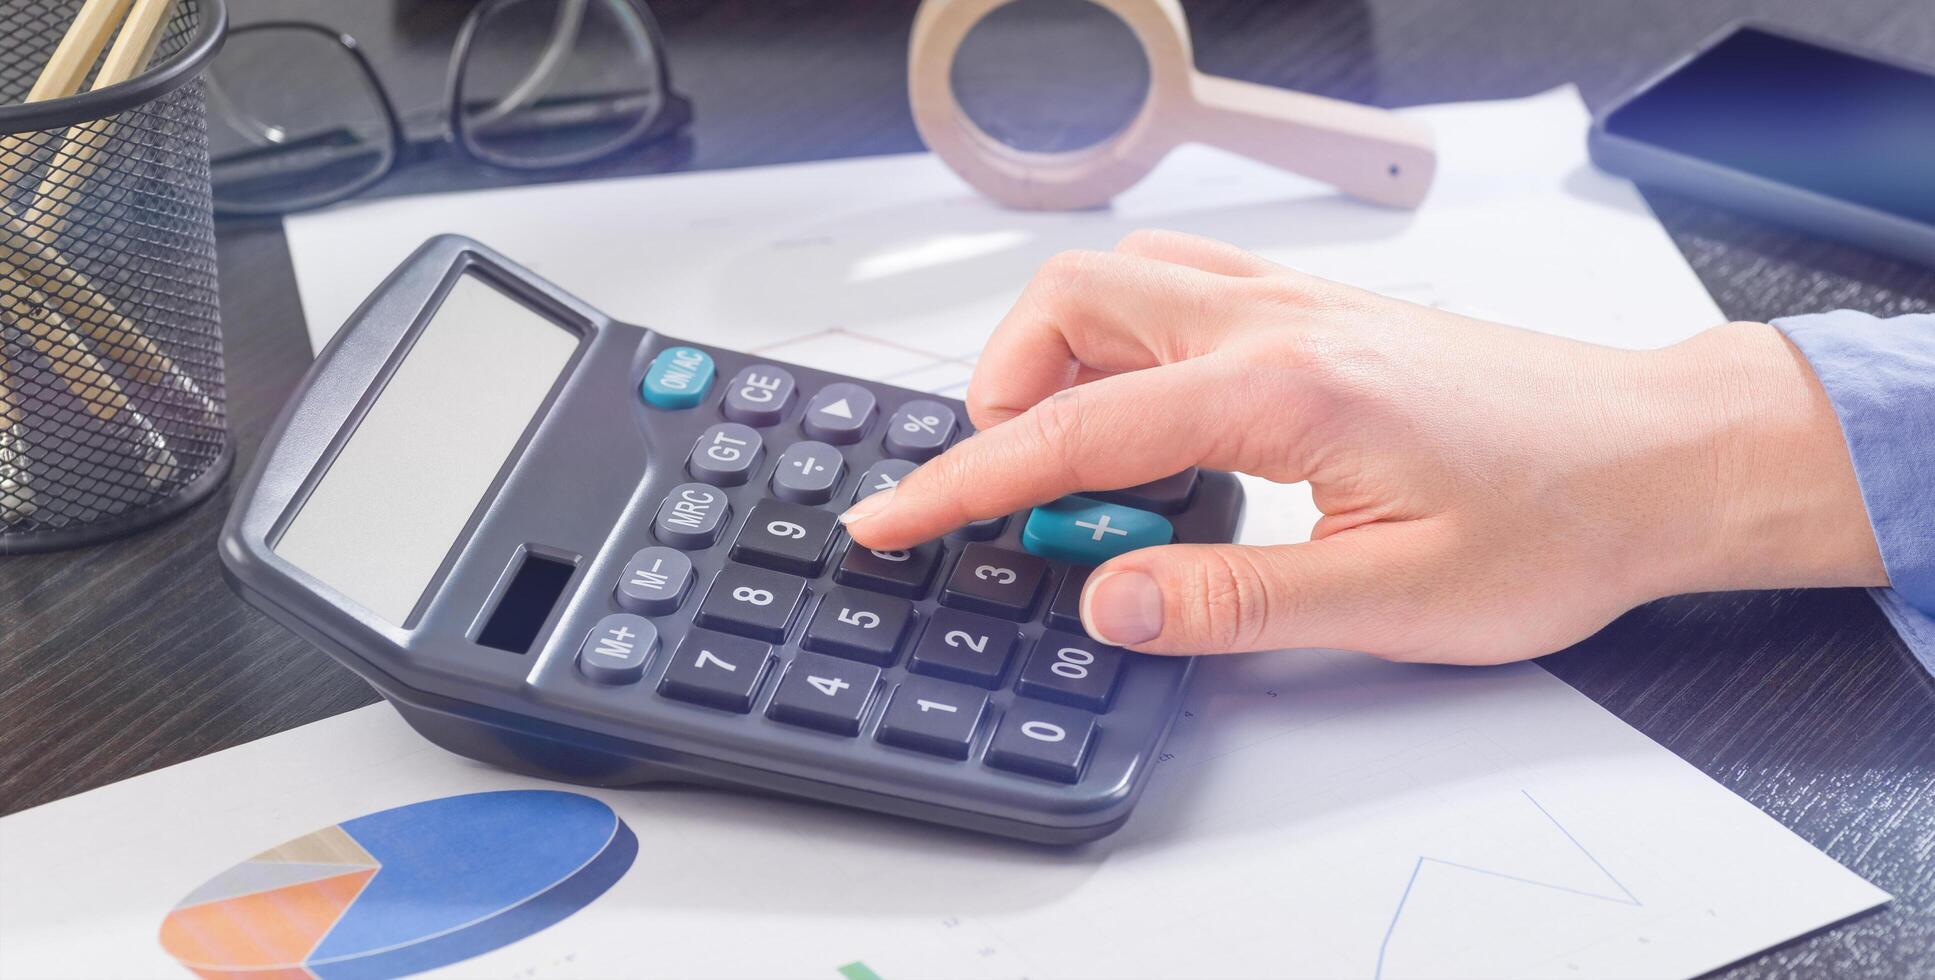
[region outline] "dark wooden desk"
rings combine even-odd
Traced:
[[[1734,977],[1935,976],[1935,688],[1864,594],[1852,590],[1682,597],[1639,609],[1545,666],[1897,897],[1891,907],[1746,961],[1726,973]],[[221,495],[176,522],[124,542],[66,554],[0,559],[0,814],[22,809],[369,704],[373,694],[345,670],[242,604],[222,584],[212,543],[228,500]],[[1615,3],[1555,3],[1550,0],[1391,0],[1376,2],[1187,2],[1201,67],[1223,74],[1392,105],[1527,94],[1570,81],[1601,106],[1731,19],[1750,16],[1935,63],[1935,5],[1922,0],[1621,0]],[[816,0],[654,0],[668,34],[676,83],[695,98],[698,118],[689,143],[648,152],[602,171],[716,168],[919,149],[904,98],[904,47],[913,4]],[[1726,313],[1749,320],[1847,306],[1888,314],[1935,309],[1935,272],[1808,238],[1663,194],[1648,197]],[[230,404],[242,468],[249,464],[270,417],[309,359],[289,261],[278,223],[228,224],[220,236]],[[360,36],[398,90],[430,92],[440,78],[448,34],[467,6],[452,0],[232,1],[240,22],[293,8]],[[452,166],[416,173],[391,185],[391,191],[503,181],[503,176]]]

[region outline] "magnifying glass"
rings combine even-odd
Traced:
[[[1427,193],[1436,167],[1432,133],[1424,124],[1383,109],[1197,72],[1180,0],[1088,0],[1120,18],[1140,45],[1148,65],[1148,85],[1140,108],[1123,129],[1093,145],[1061,152],[1017,149],[988,134],[963,110],[952,85],[952,70],[963,41],[984,17],[1015,0],[925,0],[917,14],[910,46],[910,98],[915,122],[927,146],[977,189],[1011,208],[1067,211],[1103,205],[1146,175],[1170,150],[1188,141],[1212,145],[1324,182],[1363,200],[1396,207],[1415,208]]]

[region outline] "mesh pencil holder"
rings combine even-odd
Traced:
[[[99,541],[156,523],[196,503],[219,485],[233,458],[226,424],[213,224],[202,72],[219,46],[226,21],[222,0],[179,0],[161,32],[148,69],[123,83],[64,98],[22,103],[80,6],[82,0],[0,0],[0,554],[50,550]]]

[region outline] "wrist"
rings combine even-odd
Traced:
[[[1757,323],[1730,323],[1653,354],[1662,363],[1661,380],[1694,452],[1693,463],[1680,477],[1691,500],[1678,535],[1683,544],[1658,587],[1660,594],[1757,588],[1887,585],[1886,577],[1839,422],[1824,391],[1804,357],[1774,327]]]

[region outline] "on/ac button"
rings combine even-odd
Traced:
[[[650,364],[641,385],[641,394],[646,403],[661,409],[674,410],[692,408],[701,403],[712,385],[716,371],[713,359],[703,351],[687,346],[674,346],[661,351]]]

